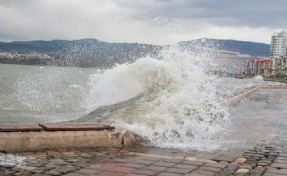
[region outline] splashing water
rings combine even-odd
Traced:
[[[264,80],[262,76],[260,75],[258,75],[253,78],[255,79],[263,82]]]
[[[0,167],[1,165],[3,166],[7,166],[5,167],[9,166],[13,167],[24,163],[25,159],[24,157],[14,155],[10,154],[4,154],[0,153]]]
[[[216,89],[218,82],[217,78],[206,74],[207,70],[206,65],[212,61],[212,54],[208,53],[194,53],[181,50],[177,48],[169,48],[163,51],[159,59],[155,59],[150,57],[139,59],[135,63],[119,65],[112,69],[108,70],[100,75],[93,75],[91,78],[91,88],[84,105],[89,111],[93,111],[89,115],[79,119],[81,121],[93,121],[111,123],[118,127],[126,128],[149,139],[152,145],[164,147],[189,148],[197,147],[210,149],[218,146],[218,140],[228,124],[228,108],[220,106],[219,102],[220,98]]]

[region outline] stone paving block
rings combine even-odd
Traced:
[[[287,164],[287,160],[276,160],[278,159],[274,160],[273,164],[274,163],[276,163]]]
[[[117,159],[113,159],[112,161],[118,163],[128,163],[132,161],[128,159],[116,158]]]
[[[16,166],[18,167],[14,168],[14,170],[32,170],[37,169],[37,167],[27,166]]]
[[[284,176],[280,174],[278,174],[267,173],[263,174],[263,176]]]
[[[196,170],[196,171],[201,170],[205,171],[214,172],[216,173],[221,171],[223,169],[219,168],[209,167],[202,166],[197,169]]]
[[[236,164],[228,164],[226,168],[224,168],[224,170],[229,171],[235,171],[240,167]]]
[[[199,159],[197,160],[202,162],[209,163],[218,163],[216,161],[212,160],[203,159]]]
[[[153,165],[149,166],[146,166],[144,169],[156,171],[164,171],[168,169],[168,167],[152,166]]]
[[[283,157],[287,158],[287,153],[281,153],[280,152],[279,157]]]
[[[262,174],[266,171],[264,170],[252,169],[251,171],[250,169],[249,175],[253,175],[256,176],[254,175],[259,176],[264,175]]]
[[[287,160],[287,157],[283,157],[279,156],[275,159],[282,160]]]
[[[220,161],[224,161],[231,162],[237,159],[238,155],[233,155],[224,154],[211,158],[211,160]]]
[[[149,160],[135,159],[131,159],[130,162],[138,164],[149,165],[150,165],[156,162],[157,161]]]
[[[45,171],[40,169],[37,169],[29,171],[30,173],[35,174],[40,174],[44,172]]]
[[[98,170],[110,172],[114,172],[125,173],[130,173],[136,170],[133,168],[126,167],[116,166],[112,166],[110,167],[99,167]]]
[[[227,171],[221,171],[223,172],[216,173],[215,176],[233,176],[234,175],[233,172]],[[257,176],[257,175],[256,174],[256,176]]]
[[[187,164],[191,165],[200,166],[204,164],[204,162],[199,161],[195,161],[188,160],[184,161],[183,160],[182,164]]]
[[[194,157],[199,158],[206,159],[210,159],[214,158],[218,156],[219,155],[215,153],[203,152],[197,152],[194,156]]]
[[[145,160],[157,161],[161,160],[161,158],[153,157],[144,156],[140,156],[138,157],[137,157],[134,159]]]
[[[164,172],[162,173],[161,173],[157,176],[181,176],[182,174],[173,173]]]
[[[157,171],[151,170],[140,169],[133,172],[133,173],[137,174],[141,174],[145,175],[152,176],[159,174],[161,172]]]
[[[274,164],[271,164],[271,166],[279,169],[287,169],[287,164],[276,163],[272,163]]]
[[[124,167],[137,168],[141,168],[146,166],[147,165],[133,163],[125,163],[120,165]]]
[[[197,158],[193,157],[186,157],[185,160],[190,160],[194,161],[199,160]]]
[[[166,162],[160,161],[159,161],[152,164],[152,165],[156,166],[167,167],[171,167],[177,164],[173,163]]]
[[[281,170],[275,169],[269,169],[271,170],[267,170],[266,173],[275,174],[287,175],[287,169],[279,169]]]
[[[186,158],[183,156],[174,156],[174,159],[178,160],[182,160]]]
[[[209,167],[220,168],[222,169],[226,167],[228,164],[216,163],[205,163],[203,166]]]
[[[193,171],[188,169],[174,168],[170,168],[166,170],[166,172],[175,173],[181,174],[185,174],[190,172]]]
[[[175,168],[187,169],[192,170],[196,169],[200,166],[197,166],[186,164],[178,164],[173,167]]]
[[[238,169],[235,174],[236,175],[247,175],[248,174],[250,170],[248,169]]]
[[[175,163],[181,163],[182,161],[183,160],[175,159],[163,159],[162,161],[166,162]]]
[[[216,175],[216,173],[208,171],[198,170],[196,171],[195,171],[185,175],[186,176],[212,176]]]

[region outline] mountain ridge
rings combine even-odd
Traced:
[[[116,64],[120,64],[128,62],[132,62],[139,58],[149,56],[156,56],[162,48],[168,47],[172,45],[160,46],[162,45],[156,45],[136,43],[111,43],[89,38],[73,40],[59,40],[57,39],[49,41],[41,40],[26,41],[0,42],[0,52],[16,53],[24,56],[26,64],[32,64],[39,63],[34,59],[33,63],[29,63],[29,54],[34,53],[42,53],[54,58],[49,60],[47,58],[41,62],[43,65],[48,64],[66,66],[95,67],[110,67]],[[203,38],[199,39],[178,42],[176,45],[185,48],[193,49],[195,47],[209,48],[233,52],[237,52],[241,54],[246,54],[252,57],[269,57],[269,45],[267,44],[254,42],[233,40],[214,39],[208,38]],[[0,63],[13,63],[13,60],[1,57],[0,54]],[[16,56],[15,62],[21,63],[24,60]]]

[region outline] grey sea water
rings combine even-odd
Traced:
[[[68,67],[46,67],[34,66],[12,65],[2,65],[0,67],[0,122],[1,124],[41,122],[51,122],[69,120],[78,117],[84,113],[84,109],[81,105],[81,101],[85,96],[89,89],[88,85],[89,75],[97,72],[93,69],[87,69]]]

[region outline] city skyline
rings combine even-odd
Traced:
[[[134,42],[154,44],[172,44],[177,42],[201,38],[229,39],[245,41],[250,41],[270,44],[270,36],[275,32],[279,32],[287,29],[287,24],[283,22],[286,18],[287,4],[282,0],[255,0],[251,1],[243,0],[239,2],[224,0],[190,0],[192,1],[182,0],[178,1],[172,0],[150,0],[146,1],[114,0],[107,1],[99,0],[88,0],[84,1],[76,0],[44,0],[40,1],[32,0],[9,0],[11,1],[0,0],[0,41],[31,40],[43,40],[64,39],[71,40],[85,38],[93,38],[109,42]]]

